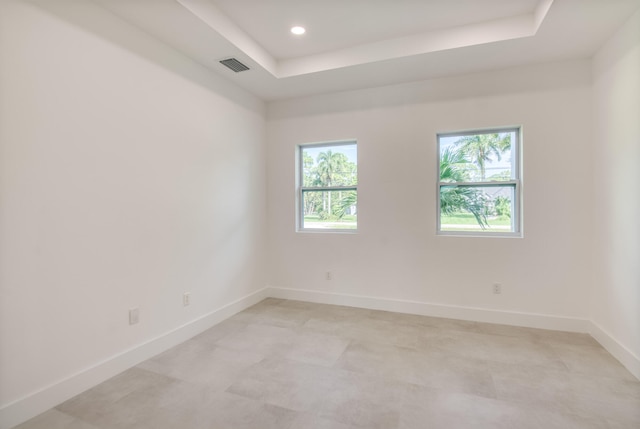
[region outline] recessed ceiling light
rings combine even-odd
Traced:
[[[304,27],[299,26],[295,26],[291,28],[291,33],[295,34],[296,35],[301,35],[305,33],[306,31]]]

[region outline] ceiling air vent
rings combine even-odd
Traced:
[[[249,70],[249,67],[234,58],[228,58],[230,59],[226,59],[219,61],[220,63],[237,73],[240,72],[244,71]]]

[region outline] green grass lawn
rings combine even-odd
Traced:
[[[441,215],[441,224],[473,225],[478,225],[476,218],[472,214],[466,213],[459,213],[451,215]],[[510,218],[506,216],[498,216],[500,217],[487,218],[490,225],[496,225],[510,226],[511,222]]]
[[[457,213],[452,215],[443,215],[441,218],[441,230],[446,231],[490,232],[509,232],[511,225],[511,220],[508,216],[491,217],[487,219],[488,225],[484,230],[480,228],[474,216],[469,213]]]
[[[339,229],[357,229],[357,215],[346,215],[339,219],[335,219],[325,220],[321,219],[318,215],[308,215],[304,217],[304,222],[307,228],[316,228]]]
[[[305,222],[354,222],[357,220],[357,216],[353,215],[346,215],[339,219],[322,220],[318,215],[306,215],[305,217],[304,215]]]
[[[469,225],[468,230],[477,230],[478,224],[474,216],[469,213],[457,213],[452,215],[443,215],[441,218],[441,224],[444,230],[467,230],[463,225]],[[353,229],[357,220],[357,216],[353,215],[345,215],[342,219],[322,220],[318,215],[307,215],[304,219],[306,225],[313,228],[313,223],[322,224],[331,224],[330,228],[335,229]],[[505,216],[488,218],[489,230],[493,227],[498,227],[498,229],[503,229],[511,226],[511,219]],[[446,225],[456,225],[456,228],[447,228]]]

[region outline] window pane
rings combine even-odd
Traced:
[[[462,182],[501,181],[515,179],[514,159],[515,153],[512,149],[516,142],[516,131],[509,132],[450,136],[439,136],[440,164],[440,182]]]
[[[303,191],[303,228],[308,229],[357,229],[357,191]]]
[[[440,217],[441,231],[472,232],[482,233],[487,232],[514,232],[513,221],[515,214],[514,206],[515,196],[515,185],[503,186],[490,186],[486,187],[476,186],[450,186],[442,185],[440,189],[440,204],[441,210]]]
[[[312,146],[308,147],[302,146],[302,187],[317,187],[348,186],[357,185],[357,145],[355,144],[346,144],[316,147]]]

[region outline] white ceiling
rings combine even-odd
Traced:
[[[287,59],[332,51],[369,43],[409,36],[436,30],[455,27],[497,19],[529,14],[535,10],[538,0],[450,0],[446,1],[430,0],[334,0],[312,1],[288,0],[211,0],[221,11],[278,60]],[[309,31],[302,37],[292,37],[289,29],[295,25],[303,25]]]
[[[640,0],[93,0],[109,10],[263,99],[272,100],[354,89],[508,68],[521,65],[590,57],[640,6]],[[219,64],[219,59],[235,57],[251,69],[237,74]],[[301,36],[293,36],[288,30],[295,25],[303,25],[308,32]]]

